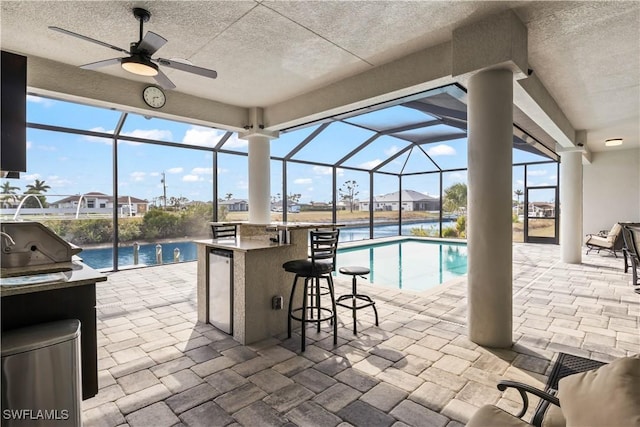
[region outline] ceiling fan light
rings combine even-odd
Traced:
[[[623,141],[623,139],[621,138],[614,138],[612,139],[607,139],[605,142],[605,146],[609,147],[622,145]]]
[[[133,57],[127,58],[122,58],[121,65],[123,69],[134,74],[145,76],[156,76],[158,73],[158,66],[155,64],[142,58],[131,56]]]

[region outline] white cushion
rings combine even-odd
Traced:
[[[597,369],[568,376],[559,380],[558,396],[567,427],[614,426],[640,426],[640,354],[635,356],[618,359]]]

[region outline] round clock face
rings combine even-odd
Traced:
[[[166,97],[164,93],[160,88],[153,86],[149,86],[144,89],[143,94],[143,98],[146,104],[153,108],[159,108],[163,107],[166,101]]]

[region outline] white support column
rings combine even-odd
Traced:
[[[583,188],[582,152],[577,150],[560,152],[561,159],[560,168],[560,240],[562,261],[566,263],[572,263],[579,264],[582,260]]]
[[[249,223],[256,224],[270,224],[270,141],[268,137],[262,135],[254,134],[247,137],[248,141],[248,174],[249,186],[248,190],[249,200]]]
[[[513,84],[513,71],[506,69],[491,69],[479,72],[470,77],[468,88],[468,255],[468,324],[470,340],[483,346],[504,348],[512,346],[512,196]]]
[[[254,224],[268,224],[271,222],[270,217],[270,204],[271,200],[270,189],[270,140],[278,137],[278,132],[269,131],[265,130],[263,114],[263,109],[256,107],[249,108],[248,123],[245,127],[247,132],[239,134],[239,138],[248,140],[248,173],[249,223]]]

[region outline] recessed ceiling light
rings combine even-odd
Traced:
[[[622,145],[623,141],[623,139],[621,138],[614,138],[612,139],[608,139],[605,141],[605,145],[609,147]]]

